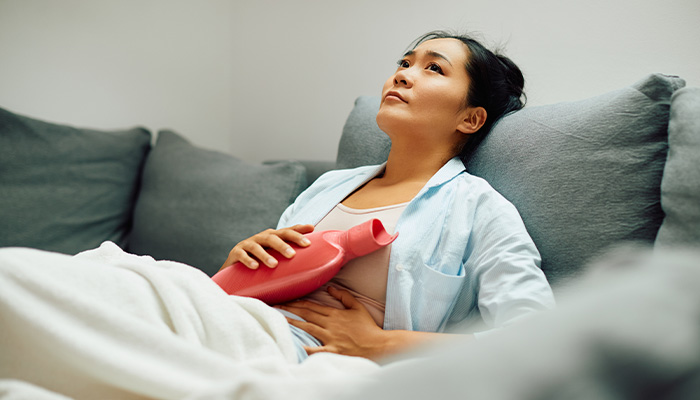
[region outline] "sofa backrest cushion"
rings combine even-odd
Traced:
[[[138,128],[115,131],[101,131],[45,122],[0,109],[0,246],[21,246],[72,254],[98,246],[107,239],[123,247],[128,232],[142,166],[150,147],[151,135],[146,129]]]
[[[198,148],[173,131],[161,131],[145,165],[140,193],[136,204],[132,234],[127,248],[131,253],[151,255],[155,258],[182,262],[197,267],[211,276],[219,269],[236,243],[266,229],[275,227],[281,214],[306,185],[305,169],[300,163],[293,161],[262,165],[247,163],[227,154]]]
[[[335,166],[339,169],[354,168],[359,166],[380,164],[386,161],[389,153],[391,142],[387,135],[379,129],[376,119],[380,104],[380,98],[376,96],[362,96],[356,99],[354,106],[344,125],[338,149]]]
[[[656,245],[661,247],[688,246],[700,247],[700,88],[695,87],[682,89],[674,93],[671,102],[671,111],[669,123],[669,147],[668,158],[663,174],[661,186],[661,205],[665,213],[665,217],[656,238]]]
[[[660,202],[660,182],[667,151],[667,129],[670,98],[674,91],[685,84],[680,78],[656,74],[648,76],[631,86],[585,100],[531,107],[509,115],[498,122],[468,163],[467,168],[470,173],[484,178],[518,208],[529,232],[542,254],[542,267],[555,290],[569,278],[576,276],[587,261],[611,245],[625,241],[653,242],[663,218]],[[376,125],[375,119],[380,100],[375,97],[360,97],[345,126],[338,153],[338,165],[346,168],[385,161],[389,151],[389,140]]]
[[[588,260],[614,245],[631,241],[652,244],[664,216],[660,203],[660,185],[667,152],[667,132],[670,99],[674,91],[685,84],[681,79],[660,75],[650,75],[631,86],[584,100],[526,109],[502,120],[468,163],[469,171],[486,179],[518,208],[531,235],[543,257],[542,267],[552,284],[559,284],[577,275]]]

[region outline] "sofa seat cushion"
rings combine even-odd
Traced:
[[[21,246],[72,254],[99,246],[104,240],[110,240],[124,247],[128,232],[142,166],[150,147],[151,135],[146,129],[138,128],[115,131],[101,131],[45,122],[0,109],[0,246]]]
[[[181,262],[197,267],[211,276],[219,269],[236,243],[265,229],[275,227],[281,214],[306,185],[305,168],[295,160],[262,165],[247,163],[227,154],[198,148],[173,131],[161,131],[145,165],[140,193],[136,204],[132,234],[128,248],[130,252]]]
[[[664,217],[660,204],[660,186],[667,150],[667,128],[671,95],[685,83],[681,78],[652,74],[627,87],[584,100],[525,108],[507,116],[497,123],[468,163],[467,168],[470,173],[484,178],[518,208],[529,232],[541,253],[543,270],[556,290],[569,279],[578,275],[587,261],[610,246],[626,241],[653,242]],[[338,152],[337,165],[346,168],[386,161],[390,146],[389,138],[377,128],[375,119],[379,104],[379,97],[360,97],[345,124]]]
[[[694,87],[678,90],[672,97],[669,125],[669,147],[668,158],[663,174],[661,189],[661,204],[665,213],[665,217],[656,238],[656,245],[662,247],[692,246],[696,248],[700,247],[700,88]]]

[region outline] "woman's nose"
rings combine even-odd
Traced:
[[[394,76],[394,85],[398,86],[400,85],[408,87],[412,86],[413,81],[407,69],[403,69],[396,72]]]

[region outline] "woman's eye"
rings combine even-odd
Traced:
[[[429,63],[428,69],[432,71],[437,72],[441,74],[443,73],[442,69],[441,68],[438,64],[432,63],[430,65]]]
[[[403,59],[397,62],[397,65],[401,68],[408,68],[409,66],[409,62],[407,60]]]

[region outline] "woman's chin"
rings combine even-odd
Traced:
[[[392,109],[391,107],[381,107],[376,117],[377,124],[381,130],[391,136],[391,133],[398,132],[408,129],[412,126],[412,118],[404,111]]]

